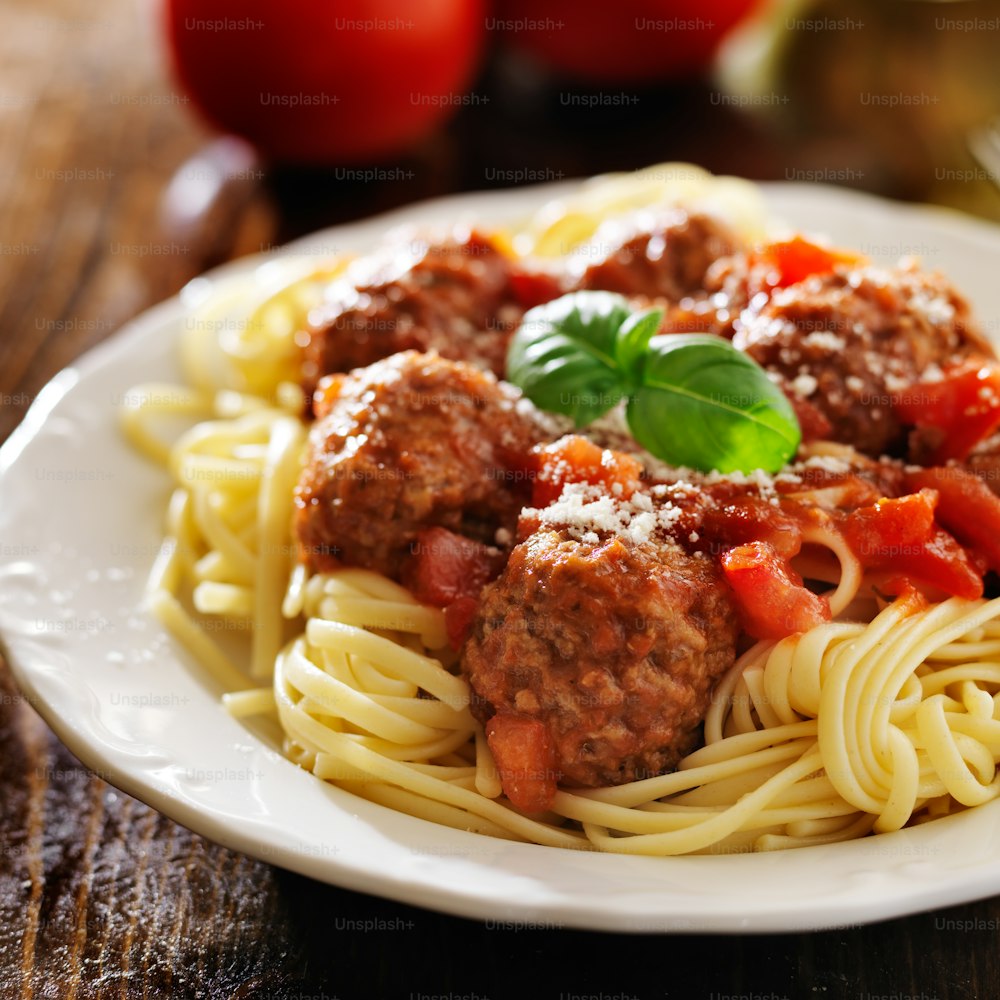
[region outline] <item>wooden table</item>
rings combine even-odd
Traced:
[[[610,997],[917,997],[922,999],[996,996],[1000,979],[1000,899],[856,929],[802,935],[638,937],[490,927],[332,888],[215,846],[91,775],[54,736],[20,695],[0,662],[0,997],[298,998],[409,997],[543,998]],[[509,168],[543,168],[554,178],[677,158],[752,176],[778,177],[796,154],[709,100],[699,85],[646,94],[644,115],[564,124],[503,99],[453,125],[403,161],[414,177],[398,183],[333,183],[328,175],[270,171],[265,178],[252,163],[200,217],[186,223],[164,210],[164,196],[182,164],[205,147],[207,137],[165,83],[152,55],[154,30],[127,0],[88,5],[79,0],[56,0],[42,8],[27,0],[2,0],[0,39],[0,442],[13,430],[33,397],[53,374],[141,310],[172,293],[207,266],[303,232],[426,196],[487,186]],[[174,243],[168,257],[122,252],[122,248]],[[482,84],[503,94],[503,70],[493,70]]]

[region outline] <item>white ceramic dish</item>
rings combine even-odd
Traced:
[[[850,843],[776,854],[660,859],[599,855],[508,843],[442,828],[357,799],[298,769],[222,709],[215,686],[138,606],[144,577],[159,546],[167,477],[129,449],[118,430],[115,402],[137,381],[177,379],[176,340],[192,300],[226,284],[228,277],[261,266],[252,258],[215,272],[181,296],[150,311],[51,381],[0,453],[0,634],[21,689],[75,754],[109,781],[214,841],[326,882],[456,914],[491,920],[620,931],[786,932],[868,922],[1000,893],[1000,802],[918,828]],[[773,212],[798,228],[823,232],[885,264],[908,252],[945,271],[969,295],[989,332],[1000,331],[1000,229],[941,211],[900,206],[841,190],[807,185],[772,185],[765,192]],[[291,248],[305,255],[365,249],[401,222],[439,222],[465,215],[485,223],[519,217],[553,195],[548,187],[451,198],[321,233]]]

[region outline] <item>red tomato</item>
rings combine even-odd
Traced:
[[[476,598],[484,585],[498,575],[503,565],[503,555],[495,549],[491,550],[478,542],[439,527],[431,527],[420,532],[410,560],[404,572],[405,582],[416,598],[424,603],[444,607],[462,598]]]
[[[970,360],[948,371],[940,381],[918,383],[903,391],[894,401],[894,409],[901,419],[920,428],[934,428],[945,432],[942,441],[929,458],[928,464],[939,465],[953,459],[962,460],[977,443],[994,433],[1000,425],[1000,366],[994,361],[980,358]]]
[[[913,489],[938,491],[939,499],[937,517],[943,525],[959,539],[986,558],[990,568],[1000,572],[1000,500],[980,478],[968,471],[954,466],[930,468],[914,471],[907,475],[907,484]]]
[[[529,269],[516,262],[512,268],[510,277],[512,289],[520,305],[526,310],[550,301],[563,294],[564,288],[556,275],[546,271]]]
[[[769,286],[783,288],[801,281],[814,274],[829,274],[837,264],[857,265],[863,258],[848,251],[832,250],[809,241],[798,235],[788,240],[769,243],[756,250],[752,256],[755,262],[767,265],[770,269],[766,280]]]
[[[495,16],[487,22],[494,30],[503,31],[514,46],[530,52],[555,69],[584,80],[605,81],[648,81],[681,77],[706,68],[724,34],[757,4],[757,0],[498,0]]]
[[[539,720],[501,711],[486,723],[487,741],[494,758],[504,792],[514,807],[528,813],[542,812],[549,808],[558,789],[554,750],[545,725]]]
[[[723,554],[721,562],[724,574],[735,594],[743,626],[748,633],[759,639],[779,639],[789,635],[806,631],[832,619],[827,599],[809,591],[787,561],[769,543],[757,541],[738,546]]]
[[[933,477],[921,481],[919,492],[894,499],[882,499],[875,504],[859,508],[846,516],[842,524],[843,535],[865,568],[890,571],[897,576],[931,585],[950,594],[970,599],[983,596],[982,578],[965,551],[952,535],[940,528],[934,519],[940,497]]]
[[[272,160],[305,163],[353,163],[398,152],[430,132],[461,104],[477,64],[485,31],[485,0],[285,0],[281,3],[242,3],[237,0],[166,0],[166,28],[177,76],[197,106],[217,126],[247,138]]]
[[[443,608],[446,631],[450,647],[455,651],[459,651],[467,640],[471,632],[478,604],[477,599],[470,597],[459,597]]]
[[[772,505],[768,500],[758,496],[738,496],[713,506],[706,511],[703,524],[704,536],[728,546],[737,546],[758,541],[768,543],[782,559],[789,559],[800,552],[802,541],[802,525],[793,515],[793,509]]]
[[[860,507],[846,516],[842,528],[845,537],[855,553],[865,565],[879,565],[897,555],[900,548],[918,545],[926,540],[935,529],[934,518],[938,497],[933,489],[922,489],[918,492],[898,498],[884,498],[872,505]]]
[[[532,506],[540,508],[548,507],[558,499],[567,483],[586,483],[603,486],[610,491],[619,486],[617,494],[626,500],[641,486],[642,464],[634,457],[608,449],[603,449],[589,440],[577,435],[569,435],[551,444],[539,446],[535,452],[537,475],[533,483]]]

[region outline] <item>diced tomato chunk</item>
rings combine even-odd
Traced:
[[[463,597],[477,598],[483,586],[499,573],[503,564],[503,554],[478,542],[439,527],[421,530],[413,548],[411,557],[404,571],[404,582],[420,602],[444,607]]]
[[[919,428],[933,428],[944,432],[941,441],[928,458],[928,464],[940,465],[952,460],[963,460],[978,442],[990,436],[1000,425],[1000,364],[984,359],[973,359],[946,372],[940,381],[916,383],[893,398],[893,409],[903,422]]]
[[[918,545],[927,539],[935,529],[934,517],[938,496],[934,490],[924,489],[917,493],[897,498],[884,498],[872,505],[861,507],[847,515],[840,528],[855,554],[866,565],[881,565],[895,554],[900,547]]]
[[[967,553],[951,534],[936,526],[933,533],[921,546],[915,546],[911,552],[895,557],[890,564],[891,568],[901,572],[913,580],[922,581],[955,596],[970,599],[980,598],[983,593],[983,578],[971,561]]]
[[[934,520],[939,501],[939,490],[925,486],[916,493],[893,499],[883,499],[872,505],[862,507],[843,518],[840,529],[854,553],[865,568],[890,571],[894,574],[931,585],[950,594],[967,598],[980,597],[983,591],[981,576],[960,544]]]
[[[515,807],[526,812],[542,812],[550,807],[557,790],[558,774],[556,769],[554,749],[545,725],[539,720],[507,712],[499,712],[488,721],[486,727],[487,741],[496,763],[504,793]]]
[[[838,263],[857,263],[861,258],[845,251],[833,250],[813,243],[800,236],[796,236],[791,239],[767,244],[759,248],[752,256],[751,261],[765,263],[770,269],[768,284],[772,287],[785,287],[799,282],[812,275],[830,273]]]
[[[787,561],[769,543],[757,541],[736,547],[723,554],[721,562],[727,580],[735,593],[744,629],[758,639],[779,639],[789,635],[806,631],[832,619],[827,599],[809,591]]]
[[[553,443],[538,447],[535,451],[537,471],[533,486],[532,505],[541,508],[547,507],[558,499],[567,483],[588,483],[605,487],[608,491],[627,499],[641,486],[642,466],[638,459],[620,452],[602,448],[585,438],[577,435],[568,435]]]
[[[474,597],[459,597],[444,608],[444,615],[446,631],[451,648],[457,651],[461,649],[470,634],[478,602]]]
[[[522,308],[526,310],[553,300],[561,295],[564,291],[557,276],[547,271],[535,270],[530,271],[521,269],[515,266],[510,275],[510,283],[515,297]]]
[[[985,557],[989,568],[1000,572],[1000,498],[990,490],[989,486],[973,473],[955,466],[923,469],[908,473],[906,479],[910,488],[936,490],[939,496],[937,515],[940,522],[957,538]]]

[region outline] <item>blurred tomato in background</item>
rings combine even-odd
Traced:
[[[166,31],[175,74],[195,104],[214,125],[250,140],[267,159],[280,162],[321,164],[359,162],[393,154],[427,135],[459,106],[478,67],[485,37],[486,1],[480,0],[288,0],[248,3],[243,0],[165,0]]]
[[[495,17],[513,47],[529,52],[545,65],[579,80],[606,82],[648,82],[677,79],[707,70],[722,38],[750,11],[759,4],[759,0],[497,0]]]
[[[467,91],[489,55],[524,54],[545,74],[582,83],[672,81],[705,72],[722,38],[760,0],[280,0],[163,0],[166,34],[175,76],[205,117],[218,128],[246,138],[271,162],[323,165],[369,162],[405,151],[430,134],[472,98]]]

